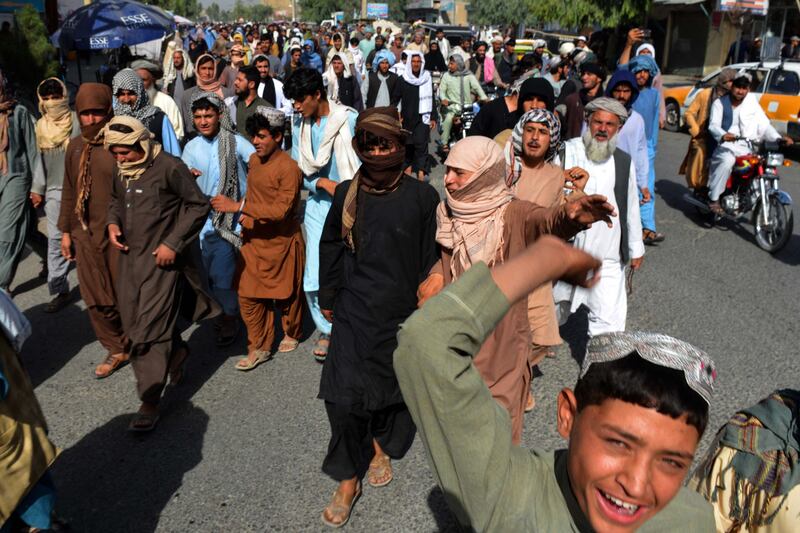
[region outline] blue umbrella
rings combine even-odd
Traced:
[[[174,29],[174,20],[158,7],[146,5],[132,0],[101,0],[77,9],[63,22],[59,42],[63,50],[93,50],[118,48],[124,45],[130,46],[161,38]]]

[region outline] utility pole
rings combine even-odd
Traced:
[[[362,19],[366,19],[367,15],[367,0],[361,0],[361,17]]]

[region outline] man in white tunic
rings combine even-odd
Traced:
[[[585,194],[600,194],[606,196],[617,212],[611,228],[604,224],[595,224],[576,235],[574,245],[602,261],[601,278],[599,283],[590,289],[559,283],[553,291],[561,324],[583,304],[589,308],[589,336],[626,329],[627,300],[624,270],[627,262],[634,271],[641,267],[644,253],[635,167],[629,155],[616,148],[616,135],[629,114],[624,106],[612,98],[602,97],[594,100],[585,107],[588,127],[580,138],[572,139],[565,144],[565,168],[580,167],[589,172],[589,178],[584,189]]]
[[[718,144],[711,159],[709,177],[709,206],[715,214],[722,214],[719,198],[723,192],[737,156],[745,155],[752,152],[751,146],[744,140],[737,139],[778,141],[782,138],[772,125],[755,96],[748,93],[752,78],[750,74],[741,70],[734,79],[729,93],[715,100],[711,107],[708,131]],[[790,137],[783,138],[787,144],[793,144]]]

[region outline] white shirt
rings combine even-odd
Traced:
[[[182,115],[180,109],[172,98],[164,92],[158,91],[152,103],[152,105],[163,111],[165,115],[170,122],[173,128],[179,142],[184,138],[184,127]]]
[[[749,92],[740,104],[733,108],[731,127],[726,131],[722,128],[723,107],[721,99],[716,99],[712,104],[708,129],[711,135],[719,142],[727,132],[747,139],[777,141],[782,137],[775,129],[761,107],[756,96]],[[738,155],[743,155],[751,150],[744,140],[732,142],[722,142],[718,148],[730,150]]]
[[[292,104],[290,100],[285,98],[283,91],[283,83],[279,80],[273,77],[271,77],[276,96],[275,108],[281,110],[289,118],[292,114]],[[264,87],[264,83],[260,82],[257,89],[257,95],[263,99]]]

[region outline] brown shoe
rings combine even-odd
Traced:
[[[125,353],[120,353],[118,354],[109,354],[104,362],[98,365],[95,370],[95,375],[97,379],[102,379],[108,377],[124,366],[129,362],[129,354]]]

